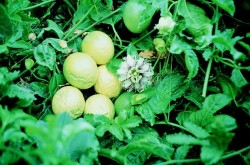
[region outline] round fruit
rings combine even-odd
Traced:
[[[128,30],[132,32],[133,33],[140,33],[147,29],[150,24],[152,20],[152,17],[153,15],[150,17],[145,18],[146,19],[142,21],[144,22],[140,22],[143,18],[142,18],[145,12],[147,12],[146,7],[144,4],[138,2],[138,0],[128,0],[130,1],[126,2],[123,13],[123,21]]]
[[[112,73],[107,69],[106,65],[102,65],[98,67],[98,77],[96,82],[94,86],[95,91],[98,93],[105,95],[110,98],[115,97],[119,95],[122,89],[122,86],[118,78]]]
[[[68,56],[65,61],[63,65],[63,73],[65,77],[65,78],[71,85],[76,87],[80,89],[87,89],[91,87],[95,84],[96,81],[98,76],[97,64],[95,62],[92,58],[92,57],[87,54],[78,52],[77,52]]]
[[[115,110],[114,106],[112,102],[107,96],[100,94],[96,94],[91,96],[86,100],[86,104],[84,114],[104,115],[111,119],[113,119],[115,114]]]
[[[95,61],[99,65],[108,63],[113,57],[114,55],[114,44],[110,37],[105,33],[100,31],[95,31],[88,33],[85,37],[82,42],[82,52],[85,53],[89,54]]]
[[[118,114],[124,109],[129,108],[127,107],[131,106],[131,103],[130,102],[133,95],[137,93],[134,92],[133,91],[129,92],[125,92],[120,95],[115,101],[114,104],[116,113]]]
[[[79,89],[72,86],[67,86],[60,88],[55,94],[52,99],[52,110],[54,113],[55,114],[59,114],[65,112],[67,112],[71,117],[75,119],[75,118],[79,117],[83,114],[85,107],[85,100],[83,95]]]

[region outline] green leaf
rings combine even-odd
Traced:
[[[199,61],[196,54],[193,50],[189,49],[185,50],[184,49],[185,57],[185,63],[187,68],[189,72],[187,79],[188,79],[188,80],[193,78],[197,75],[199,67]]]
[[[34,93],[43,98],[47,98],[48,96],[48,84],[43,83],[39,82],[32,82],[30,85],[32,90],[36,92]]]
[[[241,88],[248,84],[247,80],[245,78],[241,72],[241,70],[236,68],[234,68],[232,72],[232,74],[230,78],[230,80],[234,83],[237,88]]]
[[[184,122],[183,124],[186,129],[187,127],[187,130],[198,138],[204,139],[208,137],[209,135],[209,134],[206,130],[199,126],[193,123],[189,122]]]
[[[0,3],[0,23],[1,21],[0,28],[0,38],[3,37],[7,38],[11,36],[13,33],[13,27],[10,19],[6,12],[5,8]]]
[[[68,53],[68,52],[67,48],[62,48],[59,43],[61,40],[62,42],[62,40],[54,38],[48,38],[44,40],[42,44],[46,44],[47,45],[48,44],[49,46],[49,44],[56,50],[63,53]]]
[[[223,94],[219,93],[217,94],[213,94],[208,96],[203,103],[203,107],[202,109],[191,113],[189,117],[189,121],[199,126],[204,127],[213,122],[214,121],[214,117],[213,115],[218,111],[230,103],[232,99],[230,96]]]
[[[171,108],[169,105],[171,101],[175,101],[176,99],[181,97],[184,94],[188,87],[188,83],[183,83],[184,79],[183,75],[177,74],[169,74],[162,80],[157,84],[156,85],[154,95],[147,101],[139,106],[136,107],[136,110],[141,116],[143,118],[147,121],[152,125],[154,124],[156,114],[160,114],[168,112]]]
[[[227,95],[218,93],[219,94],[213,94],[208,96],[203,103],[203,110],[207,111],[208,112],[213,114],[227,105],[232,101],[232,98]]]
[[[176,149],[176,151],[174,156],[174,160],[178,160],[185,159],[185,158],[188,154],[189,150],[190,150],[191,146],[187,145],[182,145],[180,146]]]
[[[113,123],[115,124],[110,125],[109,129],[107,130],[118,139],[121,141],[123,140],[124,136],[124,134],[122,128],[118,125],[120,124]]]
[[[117,76],[120,76],[117,74],[117,70],[121,67],[120,66],[123,61],[122,59],[114,58],[112,58],[106,65],[107,69],[112,73]]]
[[[194,137],[193,136],[182,133],[177,133],[175,134],[170,134],[166,136],[166,139],[169,143],[183,145],[202,145],[208,143],[205,141],[203,141]]]
[[[127,47],[127,55],[139,56],[138,55],[138,51],[134,44],[131,42]]]
[[[217,134],[218,131],[218,134],[222,134],[226,132],[229,132],[237,128],[237,124],[235,118],[232,117],[228,115],[224,114],[219,114],[221,115],[216,115],[214,118],[213,124],[212,122],[209,126],[209,129],[213,131],[215,134],[215,130]]]
[[[16,48],[27,49],[31,49],[32,48],[32,44],[23,40],[19,40],[17,41],[13,42],[15,43],[7,43],[7,46],[10,48]]]
[[[48,23],[48,27],[44,28],[44,30],[48,31],[52,31],[56,33],[59,38],[62,38],[64,34],[64,33],[61,29],[55,22],[51,20],[47,20]]]
[[[178,9],[178,11],[179,15],[183,16],[185,20],[187,31],[194,37],[194,41],[201,45],[202,44],[203,44],[201,39],[202,39],[203,36],[210,35],[212,34],[212,30],[213,26],[212,27],[211,21],[206,15],[205,11],[201,8],[193,4],[189,3],[183,0]]]
[[[53,96],[58,89],[59,89],[60,85],[62,85],[66,83],[66,81],[63,74],[54,74],[51,78],[49,84],[49,90],[50,96]]]
[[[233,16],[235,12],[235,8],[234,1],[232,0],[212,0],[214,3],[227,12],[232,16]]]
[[[40,44],[36,47],[35,46],[34,52],[34,56],[35,58],[37,63],[43,66],[45,66],[49,68],[51,70],[53,70],[56,60],[56,55],[55,51],[52,47],[47,44],[42,44],[44,43]]]
[[[200,155],[203,163],[208,164],[215,164],[218,160],[219,162],[219,160],[223,154],[223,150],[222,150],[215,146],[211,145],[207,146],[202,146],[201,150],[201,154]]]
[[[206,37],[206,40],[210,40],[207,42],[213,42],[217,49],[219,49],[221,52],[230,51],[230,53],[233,57],[236,60],[241,59],[245,59],[245,55],[237,50],[236,51],[235,47],[234,47],[237,42],[243,38],[244,37],[236,36],[233,39],[233,37],[235,30],[233,29],[227,29],[223,31],[217,31],[219,32],[215,35],[209,36]]]
[[[140,117],[136,116],[133,116],[129,117],[123,124],[122,122],[122,127],[125,128],[133,128],[138,126],[142,123],[142,119]]]
[[[19,76],[19,71],[8,72],[10,71],[5,67],[0,67],[0,85],[5,85],[10,83],[14,80]]]
[[[10,85],[6,94],[8,97],[13,98],[18,97],[16,98],[20,99],[18,104],[22,107],[26,107],[30,105],[34,100],[36,100],[35,94],[32,90],[25,87],[20,86],[15,84],[11,84],[13,85]]]
[[[9,15],[13,15],[17,13],[23,9],[24,8],[29,7],[27,6],[31,3],[27,0],[17,0],[13,1],[11,0],[7,0],[7,10]]]
[[[225,94],[229,96],[233,99],[235,99],[237,95],[238,91],[238,90],[234,83],[227,77],[223,75],[222,75],[220,76],[219,76],[217,80],[221,86],[224,94]]]
[[[173,153],[174,149],[168,144],[166,144],[160,141],[157,137],[147,134],[138,135],[136,138],[131,140],[126,146],[122,147],[119,148],[119,153],[122,155],[126,155],[126,156],[130,153],[134,152],[135,151],[143,151],[153,155],[157,156],[166,160],[169,160]]]

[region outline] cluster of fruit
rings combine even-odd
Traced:
[[[104,115],[110,118],[114,118],[115,112],[115,108],[113,103],[110,98],[116,97],[120,94],[122,90],[122,86],[118,78],[107,69],[106,64],[113,58],[114,54],[114,46],[113,42],[109,36],[105,33],[100,31],[94,31],[88,33],[84,38],[82,42],[82,52],[76,52],[69,55],[65,60],[63,66],[63,73],[65,78],[70,85],[71,86],[65,86],[61,88],[57,91],[53,97],[52,102],[52,111],[57,114],[64,112],[68,112],[72,118],[77,118],[85,114],[97,114]],[[84,96],[82,92],[87,89],[92,88],[93,86],[96,93],[89,97],[85,100]]]

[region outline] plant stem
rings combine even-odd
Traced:
[[[67,0],[64,0],[64,1],[69,7],[70,8],[75,12],[76,11],[72,4]]]
[[[188,132],[189,132],[186,128],[180,125],[170,122],[166,121],[168,122],[164,121],[159,122],[155,123],[155,124],[161,125],[164,124],[172,126],[178,128],[182,130],[184,130]]]
[[[49,1],[45,1],[41,3],[35,5],[22,9],[22,11],[29,10],[39,7],[44,5],[55,1],[56,0],[47,0]]]
[[[119,42],[119,46],[122,47],[122,41],[120,37],[115,28],[114,24],[111,24],[111,26],[114,32],[116,37],[117,37]]]
[[[189,163],[202,162],[202,160],[200,159],[184,159],[182,160],[170,160],[166,162],[158,163],[154,164],[157,165],[165,165],[172,164],[185,163]],[[234,156],[240,155],[240,154],[249,150],[250,150],[250,146],[248,146],[240,150],[232,152],[232,153],[224,155],[225,156],[222,156],[220,160],[226,159]]]
[[[213,58],[212,56],[209,60],[207,68],[204,82],[203,87],[202,96],[205,97],[206,97],[206,96],[208,85],[210,75],[213,59]],[[218,20],[215,24],[215,29],[214,33],[217,34],[218,30],[218,23],[219,25]],[[217,4],[216,7],[216,11],[214,12],[218,13],[218,9],[219,11]],[[215,45],[213,45],[213,52],[215,52]]]
[[[89,26],[82,31],[85,32],[91,28],[98,24],[104,20],[108,18],[116,13],[122,9],[120,8],[118,8],[118,9],[104,17],[98,21]],[[80,33],[78,34],[67,41],[68,42],[70,42],[78,37],[82,35],[82,33]]]
[[[209,78],[211,70],[213,59],[214,58],[210,58],[208,64],[205,77],[203,88],[202,95],[203,97],[207,97],[206,96],[208,85]]]
[[[137,40],[131,43],[135,44],[139,42],[146,37],[155,31],[157,29],[154,29],[152,30]],[[117,55],[113,58],[116,58],[122,54],[122,53],[126,51],[128,47],[123,48],[119,53],[118,51]]]
[[[114,161],[120,164],[124,164],[124,160],[125,160],[123,156],[118,153],[119,152],[115,150],[105,149],[102,148],[101,150],[100,148],[99,155],[102,156],[109,158]]]
[[[65,39],[78,27],[85,19],[94,8],[94,6],[92,6],[82,18],[82,19],[77,22],[77,24],[76,24],[70,29],[66,32],[66,35],[61,39]]]

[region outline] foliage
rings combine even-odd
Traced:
[[[0,134],[0,164],[112,164],[116,163],[121,164],[207,164],[250,164],[250,144],[246,132],[249,132],[250,102],[249,82],[250,62],[250,45],[249,18],[242,16],[240,12],[249,12],[249,8],[240,6],[239,2],[231,0],[216,0],[204,1],[178,0],[174,1],[164,0],[137,0],[146,6],[146,10],[141,17],[139,25],[144,23],[147,19],[152,17],[152,22],[146,30],[139,34],[131,34],[124,25],[122,16],[126,0],[83,0],[79,1],[67,0],[60,1],[50,0],[36,1],[24,0],[6,0],[0,2]],[[134,95],[130,101],[131,105],[121,111],[113,120],[101,115],[86,115],[74,120],[66,112],[55,117],[51,110],[51,100],[56,91],[63,86],[68,85],[62,73],[62,66],[65,59],[71,52],[81,52],[81,43],[87,32],[96,30],[103,31],[111,37],[115,46],[115,57],[107,64],[107,68],[116,75],[123,58],[128,54],[146,58],[152,65],[155,73],[152,80],[152,86]],[[165,33],[157,29],[160,17],[168,18],[174,21],[170,30]],[[82,90],[85,99],[94,94],[94,89]],[[154,39],[161,40],[160,50]],[[250,6],[248,1],[244,0],[245,6]]]

